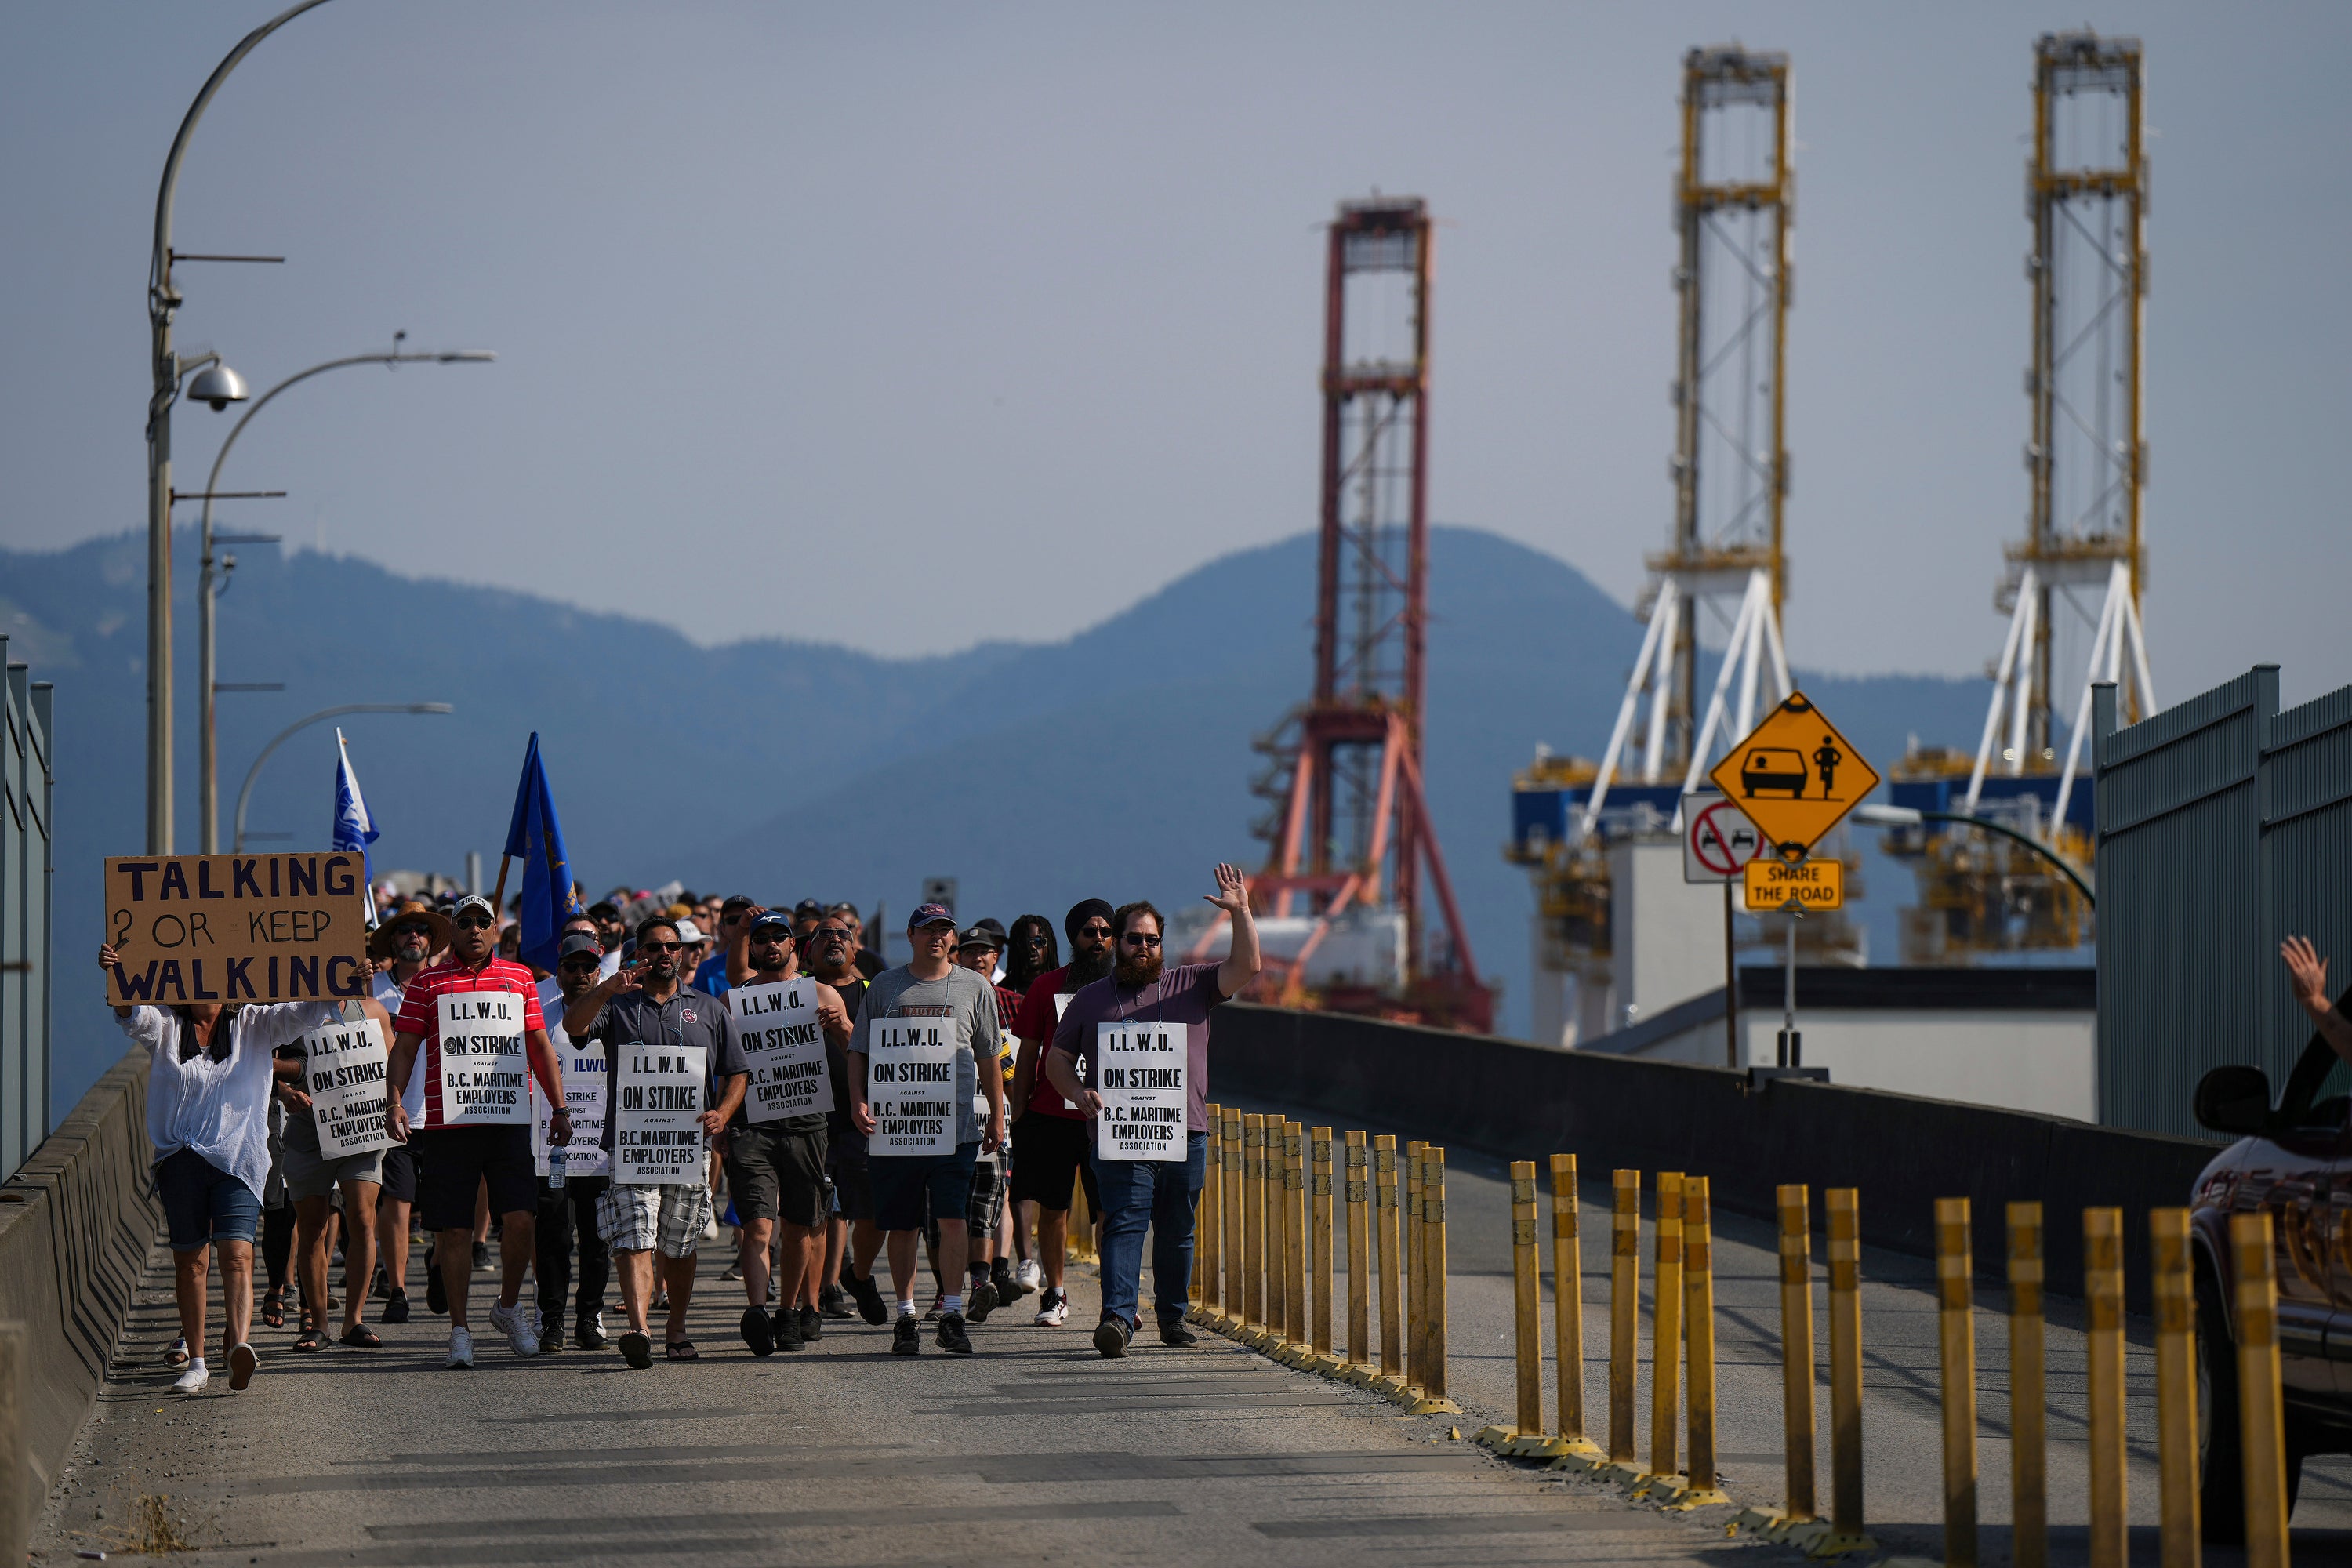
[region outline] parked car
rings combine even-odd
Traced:
[[[2303,1461],[2311,1455],[2352,1452],[2352,1068],[2315,1034],[2275,1099],[2264,1071],[2244,1064],[2219,1067],[2203,1077],[2193,1098],[2196,1120],[2213,1131],[2240,1136],[2200,1174],[2191,1199],[2197,1321],[2200,1482],[2204,1536],[2210,1542],[2242,1541],[2243,1514],[2234,1321],[2235,1282],[2228,1228],[2231,1215],[2268,1209],[2273,1221],[2288,1507],[2296,1498]]]

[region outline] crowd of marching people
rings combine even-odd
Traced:
[[[474,892],[407,897],[374,889],[364,1000],[114,1007],[124,1032],[152,1053],[148,1120],[175,1268],[181,1334],[165,1353],[185,1394],[206,1389],[208,1276],[217,1263],[226,1316],[219,1342],[231,1389],[246,1388],[258,1367],[254,1315],[296,1353],[381,1349],[380,1329],[425,1317],[447,1319],[447,1367],[471,1367],[482,1327],[522,1358],[563,1350],[616,1352],[634,1369],[702,1357],[687,1329],[704,1250],[731,1245],[719,1288],[743,1291],[739,1338],[751,1357],[802,1351],[837,1325],[887,1330],[893,1353],[970,1355],[981,1324],[1064,1329],[1073,1196],[1082,1186],[1097,1229],[1102,1304],[1090,1340],[1101,1356],[1123,1356],[1141,1328],[1142,1252],[1150,1233],[1158,1342],[1186,1346],[1194,1210],[1204,1179],[1207,1041],[1213,1010],[1255,977],[1260,958],[1244,878],[1220,864],[1209,901],[1232,933],[1224,958],[1186,964],[1163,955],[1164,916],[1148,901],[1081,900],[1056,923],[1039,914],[961,924],[942,904],[919,905],[904,924],[905,963],[887,963],[852,904],[621,891],[559,919],[550,969],[523,962],[520,911]],[[383,1147],[349,1154],[323,1148],[305,1065],[320,1032],[365,1016],[384,1042]],[[1181,1105],[1155,1111],[1169,1126],[1111,1137],[1097,1055],[1148,1035]],[[519,1024],[530,1116],[488,1121],[465,1111],[466,1019],[509,1045]],[[676,1089],[678,1131],[656,1138],[622,1132],[617,1082],[660,1084],[687,1062],[700,1078]],[[782,1037],[798,1042],[797,1067],[776,1071],[762,1049]],[[767,1011],[790,1008],[786,1027],[762,1031]]]

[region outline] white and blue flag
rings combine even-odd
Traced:
[[[336,731],[339,757],[331,847],[337,852],[359,854],[362,859],[364,885],[368,888],[367,923],[371,930],[376,925],[373,879],[368,847],[380,836],[353,771],[343,734],[339,726]]]

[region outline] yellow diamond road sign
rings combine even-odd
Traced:
[[[1776,707],[1710,773],[1711,780],[1734,802],[1786,860],[1800,858],[1879,784],[1880,775],[1800,691]]]

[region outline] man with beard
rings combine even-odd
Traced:
[[[797,1351],[822,1333],[816,1287],[824,1258],[827,1112],[818,1111],[755,1123],[739,1104],[721,1143],[728,1183],[740,1223],[739,1264],[749,1303],[739,1327],[754,1356]],[[793,979],[794,947],[790,921],[781,911],[758,911],[743,925],[726,956],[731,986],[763,986]],[[812,982],[829,1068],[850,1040],[850,1017],[832,985]],[[781,1259],[771,1294],[770,1244],[781,1230]],[[838,1078],[833,1083],[832,1103],[845,1105],[848,1097]]]
[[[410,1305],[405,1292],[411,1218],[417,1190],[416,1152],[409,1145],[397,1143],[384,1152],[377,1215],[381,1289],[386,1300],[378,1321],[388,1325],[409,1321]],[[409,901],[381,924],[369,940],[369,952],[376,966],[371,983],[373,998],[396,1019],[405,985],[424,969],[432,953],[448,946],[449,920],[422,901]],[[424,1076],[414,1074],[403,1102],[412,1123],[421,1123],[424,1113]],[[427,1262],[428,1299],[442,1303],[436,1310],[446,1310],[438,1272]]]
[[[1072,963],[1039,976],[1027,987],[1014,1026],[1020,1043],[1011,1102],[1024,1109],[1014,1136],[1022,1152],[1011,1185],[1013,1202],[1035,1206],[1038,1255],[1045,1285],[1034,1323],[1055,1328],[1066,1321],[1068,1308],[1065,1285],[1068,1222],[1074,1181],[1084,1183],[1091,1208],[1100,1213],[1094,1173],[1086,1154],[1088,1128],[1076,1102],[1048,1083],[1041,1066],[1073,994],[1112,973],[1111,907],[1105,900],[1087,899],[1070,908],[1063,925],[1072,945]]]
[[[604,1048],[608,1086],[618,1085],[620,1052],[626,1048],[701,1047],[707,1051],[704,1108],[698,1119],[705,1140],[723,1129],[744,1092],[749,1068],[726,1024],[724,1004],[682,984],[681,918],[661,913],[640,921],[633,961],[568,1005],[562,1023],[574,1042],[599,1041]],[[695,1361],[698,1352],[685,1332],[698,1247],[712,1215],[711,1194],[698,1153],[683,1181],[623,1184],[619,1162],[597,1205],[597,1233],[613,1249],[629,1327],[619,1342],[627,1364],[643,1371],[652,1361],[648,1315],[656,1289],[656,1262],[668,1303],[665,1355],[672,1362]],[[604,1146],[609,1157],[615,1148],[620,1107],[607,1116]]]
[[[862,918],[853,904],[845,901],[835,904],[826,911],[828,918],[838,918],[850,932],[855,948],[854,963],[859,973],[868,981],[888,967],[882,956],[864,943],[865,929]]]
[[[888,1311],[869,1270],[861,1279],[850,1254],[871,1259],[879,1249],[865,1138],[852,1121],[846,1049],[828,1037],[828,1062],[836,1089],[835,1105],[827,1123],[827,1174],[834,1186],[833,1211],[827,1217],[823,1282],[818,1300],[820,1316],[845,1319],[850,1315],[849,1299],[854,1295],[859,1314],[872,1326],[888,1322]],[[806,973],[835,990],[849,1017],[856,1018],[870,983],[854,963],[859,949],[856,930],[836,910],[824,916],[803,943],[802,959]]]
[[[1148,1226],[1153,1231],[1156,1306],[1161,1343],[1176,1348],[1198,1342],[1186,1321],[1197,1202],[1205,1176],[1207,1065],[1210,1017],[1213,1008],[1240,993],[1260,971],[1259,947],[1245,880],[1237,868],[1223,862],[1215,868],[1216,892],[1204,898],[1231,918],[1230,953],[1223,963],[1163,968],[1160,949],[1164,921],[1148,901],[1125,904],[1110,919],[1118,958],[1111,977],[1087,986],[1073,997],[1055,1032],[1046,1064],[1047,1078],[1091,1120],[1100,1116],[1104,1102],[1092,1083],[1100,1026],[1132,1022],[1184,1033],[1187,1140],[1182,1160],[1097,1159],[1097,1175],[1103,1216],[1101,1256],[1102,1315],[1093,1342],[1103,1358],[1122,1357],[1139,1325],[1138,1309],[1143,1237]]]

